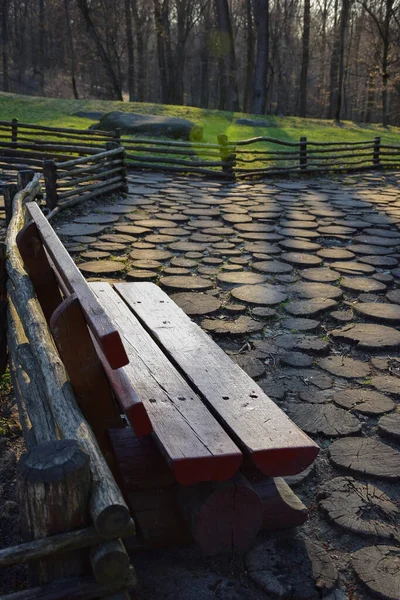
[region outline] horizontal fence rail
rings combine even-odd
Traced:
[[[111,144],[123,146],[125,150],[125,166],[133,170],[160,170],[173,173],[199,174],[228,179],[275,175],[293,175],[379,169],[395,169],[400,167],[400,145],[382,143],[380,136],[372,140],[352,142],[314,142],[302,136],[299,141],[286,141],[264,136],[260,136],[244,140],[229,140],[225,134],[218,135],[216,143],[181,141],[121,135],[120,131],[81,130],[70,128],[61,128],[21,123],[15,119],[9,122],[0,121],[0,168],[5,174],[1,179],[6,179],[8,173],[29,168],[40,173],[42,169],[42,161],[51,159],[60,164],[76,159],[101,154]],[[118,165],[114,163],[105,172],[113,179],[118,176]],[[75,173],[79,180],[87,173],[95,174],[95,168],[88,172],[89,164],[84,174]],[[70,191],[61,186],[60,196]],[[77,185],[82,186],[86,182],[82,180]]]

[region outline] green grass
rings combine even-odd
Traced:
[[[327,120],[313,119],[303,119],[296,117],[278,117],[270,116],[262,117],[250,116],[254,118],[267,119],[272,125],[267,128],[242,126],[235,123],[236,119],[247,115],[240,113],[206,110],[193,107],[154,104],[91,100],[53,99],[0,93],[0,120],[10,120],[14,117],[23,122],[63,127],[87,128],[96,121],[77,117],[73,114],[79,111],[90,111],[107,112],[115,110],[130,112],[187,118],[202,126],[204,131],[204,141],[215,143],[218,134],[224,133],[232,140],[240,140],[263,135],[286,141],[299,141],[300,136],[306,136],[310,141],[329,142],[370,140],[377,136],[381,136],[383,142],[400,144],[400,127],[384,128],[380,125],[358,124],[346,121],[339,125]]]

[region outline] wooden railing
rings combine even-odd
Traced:
[[[53,160],[44,160],[43,169],[46,191],[46,206],[54,213],[61,209],[73,206],[84,201],[107,194],[128,191],[126,174],[125,151],[124,147],[118,146],[108,150],[86,157],[72,159],[62,162],[57,162]]]
[[[357,171],[400,167],[400,145],[382,143],[381,138],[358,142],[313,142],[302,136],[298,142],[285,141],[267,137],[257,137],[252,139],[232,141],[225,135],[219,135],[215,143],[192,142],[141,138],[125,135],[121,136],[119,130],[112,132],[60,128],[20,123],[15,119],[11,122],[0,121],[0,167],[18,170],[28,167],[40,171],[43,159],[52,159],[59,163],[71,161],[73,157],[88,156],[104,152],[104,144],[112,142],[123,145],[126,150],[126,165],[131,169],[161,170],[168,172],[201,174],[229,179],[259,176]]]
[[[260,175],[321,173],[347,171],[358,171],[385,168],[400,168],[400,145],[381,144],[381,138],[377,136],[374,140],[358,142],[313,142],[302,136],[299,142],[288,142],[266,137],[259,137],[246,140],[230,142],[231,149],[235,152],[236,166],[234,171],[237,176],[242,177]]]
[[[28,452],[21,457],[17,470],[17,493],[20,507],[21,527],[25,543],[0,550],[0,567],[27,562],[30,588],[0,598],[14,600],[77,598],[83,599],[111,597],[124,600],[128,597],[124,591],[135,586],[135,578],[121,537],[134,534],[135,528],[128,509],[92,430],[79,408],[64,366],[60,359],[43,313],[28,276],[17,245],[17,238],[26,221],[26,202],[31,201],[40,193],[39,175],[35,175],[33,180],[24,187],[24,183],[19,176],[19,190],[14,199],[12,218],[7,230],[5,249],[0,253],[5,263],[8,279],[7,337],[9,365],[24,438]]]

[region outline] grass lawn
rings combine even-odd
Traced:
[[[54,99],[0,93],[0,120],[10,120],[15,117],[22,122],[63,127],[74,127],[83,129],[97,121],[74,116],[74,112],[83,111],[109,112],[116,110],[130,112],[180,117],[189,119],[204,128],[204,141],[215,143],[217,134],[222,133],[228,134],[229,140],[240,140],[263,135],[286,141],[299,141],[300,136],[306,136],[309,141],[338,142],[371,140],[377,136],[381,136],[383,142],[400,145],[400,127],[383,128],[379,125],[358,124],[346,121],[339,126],[328,120],[310,119],[303,119],[296,117],[278,117],[270,116],[260,117],[238,113],[208,110],[192,107],[155,104],[92,100]],[[242,116],[266,120],[272,125],[268,128],[237,125],[234,121]]]

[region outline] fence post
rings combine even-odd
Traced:
[[[53,159],[47,159],[43,161],[43,173],[45,181],[46,197],[46,205],[49,210],[52,210],[57,207],[58,203],[57,182],[57,165]]]
[[[307,169],[307,138],[305,137],[301,137],[300,140],[300,167],[301,171],[306,171]]]
[[[16,118],[12,119],[11,132],[11,141],[16,144],[18,140],[18,119],[14,119]]]
[[[373,163],[374,167],[379,167],[380,165],[380,150],[381,138],[379,137],[375,137],[374,139],[373,154]]]
[[[22,170],[18,172],[17,179],[17,185],[18,191],[20,191],[24,189],[32,180],[34,176],[34,171],[29,169],[25,169],[27,170]]]
[[[222,166],[222,171],[227,174],[234,179],[234,174],[233,167],[235,163],[235,154],[229,152],[228,137],[224,134],[218,134],[218,143],[220,147],[220,155],[221,161],[230,163]]]
[[[121,131],[121,129],[120,128],[116,128],[114,134],[115,142],[119,145],[120,145]]]
[[[3,191],[5,210],[6,222],[6,226],[8,226],[11,220],[13,211],[13,200],[18,190],[17,184],[5,184]]]
[[[47,537],[53,534],[62,533],[85,527],[89,524],[89,509],[91,478],[90,471],[90,456],[79,445],[77,440],[63,440],[40,443],[21,457],[17,470],[17,489],[20,507],[23,537],[27,540]],[[84,551],[75,551],[33,562],[30,572],[31,584],[37,585],[64,578],[83,574],[87,568]]]

